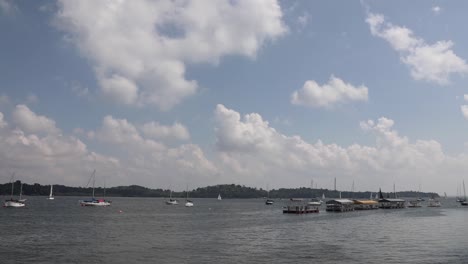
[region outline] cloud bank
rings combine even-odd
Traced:
[[[102,93],[107,97],[119,103],[129,105],[154,105],[163,110],[169,109],[187,97],[195,93],[198,87],[196,80],[188,80],[185,75],[187,64],[208,63],[216,64],[225,55],[239,55],[254,58],[260,48],[268,42],[285,34],[287,29],[282,20],[282,12],[277,0],[252,1],[248,0],[230,1],[149,1],[145,0],[125,1],[65,1],[59,0],[59,9],[55,18],[56,25],[63,31],[67,39],[76,46],[79,50],[92,64]]]

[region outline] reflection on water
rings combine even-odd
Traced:
[[[30,197],[26,209],[0,209],[1,232],[0,263],[229,263],[468,263],[468,231],[465,225],[468,214],[468,208],[459,207],[454,200],[443,200],[443,207],[387,210],[360,211],[344,213],[328,213],[323,210],[318,214],[300,215],[283,215],[281,210],[282,202],[278,201],[272,206],[265,206],[264,201],[259,199],[239,200],[194,199],[195,207],[187,208],[182,205],[166,206],[163,199],[143,198],[114,198],[112,207],[97,208],[79,207],[77,197],[57,197],[53,202],[41,197]]]

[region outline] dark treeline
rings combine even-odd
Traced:
[[[338,198],[340,192],[326,189],[296,188],[282,188],[267,192],[266,190],[232,184],[225,184],[221,185],[203,187],[189,191],[189,196],[193,198],[216,198],[219,194],[224,198],[260,198],[264,197],[277,198],[313,198],[325,196],[327,198]],[[102,187],[95,188],[95,197],[107,196],[118,197],[169,197],[171,190],[157,189],[152,189],[136,185],[122,186],[103,189]],[[92,192],[92,188],[76,187],[72,187],[61,185],[54,185],[53,190],[55,196],[91,196]],[[48,195],[50,191],[50,185],[31,184],[23,183],[23,195],[32,196]],[[397,197],[439,197],[438,193],[422,193],[414,191],[406,191],[404,192],[397,192]],[[370,198],[371,192],[341,192],[341,197],[346,198],[355,199]],[[10,196],[11,192],[11,183],[0,184],[0,195]],[[18,196],[20,191],[21,181],[16,181],[14,185],[14,195]],[[181,192],[173,192],[172,196],[181,198],[186,196],[186,191]],[[394,198],[394,193],[383,193],[384,198]],[[372,192],[372,196],[375,197],[376,192]]]

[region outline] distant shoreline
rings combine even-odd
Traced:
[[[308,188],[303,187],[297,188],[281,188],[268,191],[261,189],[233,184],[223,184],[219,185],[196,188],[188,191],[191,198],[216,198],[219,194],[224,198],[262,198],[267,197],[275,199],[304,198],[319,198],[324,195],[327,198],[336,198],[340,197],[340,191],[336,190]],[[167,189],[151,189],[146,187],[134,185],[128,186],[118,186],[105,189],[101,187],[95,188],[95,196],[98,197],[104,196],[109,197],[169,197],[171,191]],[[54,196],[91,196],[92,192],[92,187],[73,187],[62,185],[54,185]],[[50,185],[32,184],[23,183],[23,195],[30,196],[49,196]],[[428,192],[406,191],[395,192],[397,197],[413,198],[418,197],[430,198],[431,197],[441,197],[436,193]],[[360,192],[355,192],[341,191],[341,197],[351,199],[370,199],[371,193],[374,198],[378,190],[372,192],[368,191]],[[7,196],[11,196],[11,183],[0,184],[0,195]],[[172,192],[172,197],[177,198],[185,198],[188,194],[184,191],[181,192]],[[19,195],[21,182],[16,180],[15,185],[14,195]],[[382,192],[384,198],[394,198],[395,194],[392,192]]]

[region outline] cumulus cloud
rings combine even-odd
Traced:
[[[369,146],[354,144],[346,147],[335,144],[326,144],[319,140],[314,143],[310,143],[298,136],[287,136],[276,130],[258,114],[253,113],[242,116],[237,112],[222,105],[218,105],[215,110],[216,130],[216,145],[225,174],[237,175],[249,182],[263,183],[267,180],[272,184],[283,186],[294,186],[298,182],[308,183],[312,177],[317,183],[331,182],[326,187],[331,187],[332,177],[337,177],[340,182],[355,180],[363,186],[376,189],[380,186],[390,187],[395,180],[401,180],[400,186],[404,185],[408,189],[416,187],[423,177],[425,181],[425,186],[432,186],[436,191],[442,182],[437,175],[445,175],[449,171],[453,173],[450,177],[463,175],[463,171],[468,165],[462,163],[468,161],[467,155],[451,156],[444,153],[441,144],[433,140],[420,140],[412,141],[398,133],[394,128],[394,121],[384,117],[374,120],[363,121],[360,125],[363,130],[374,135],[376,139],[375,145]]]
[[[121,153],[121,159],[125,160],[127,170],[133,171],[133,179],[128,179],[130,184],[132,180],[139,182],[149,182],[153,181],[158,182],[159,186],[183,186],[194,177],[196,177],[197,184],[211,182],[217,173],[217,169],[213,163],[206,158],[201,148],[194,144],[185,144],[174,147],[168,147],[162,142],[147,138],[143,136],[135,125],[125,119],[118,119],[111,116],[106,116],[103,120],[101,127],[92,133],[95,139],[112,147],[116,153]]]
[[[312,107],[317,107],[328,108],[338,104],[353,101],[368,101],[368,88],[362,85],[357,87],[353,86],[352,84],[346,83],[342,80],[332,75],[327,83],[321,86],[317,82],[312,80],[306,81],[302,88],[291,95],[291,103],[297,105],[302,105]]]
[[[170,147],[161,142],[145,137],[135,125],[124,119],[118,119],[111,116],[105,116],[100,127],[88,133],[94,136],[88,139],[93,141],[94,145],[98,144],[104,152],[112,153],[111,155],[94,152],[81,140],[76,136],[84,136],[85,132],[81,129],[77,129],[73,135],[64,135],[55,125],[55,121],[48,117],[36,114],[24,105],[17,105],[12,114],[12,119],[16,126],[9,125],[0,111],[0,166],[7,171],[15,171],[19,179],[27,182],[54,183],[83,186],[86,182],[92,170],[96,169],[100,179],[98,184],[102,185],[105,178],[108,186],[138,184],[153,187],[161,187],[166,188],[170,185],[183,190],[188,182],[193,186],[213,184],[217,182],[217,169],[213,163],[205,157],[204,153],[200,147],[194,144],[184,144]],[[155,128],[171,129],[175,131],[180,130],[182,125],[177,123],[168,127],[160,126]],[[179,131],[180,136],[188,136]]]
[[[22,130],[28,133],[58,133],[61,131],[55,126],[55,121],[44,116],[38,115],[29,109],[26,105],[21,104],[16,106],[15,110],[13,112],[13,120],[16,125]]]
[[[54,183],[80,185],[84,184],[92,169],[97,169],[102,173],[108,174],[119,166],[118,160],[88,150],[87,146],[83,142],[77,138],[72,136],[65,136],[56,133],[55,121],[43,116],[38,115],[28,109],[22,105],[18,105],[12,115],[15,122],[19,121],[22,124],[17,127],[12,127],[5,121],[2,113],[0,113],[0,166],[7,171],[15,171],[19,179],[30,183],[37,182],[47,184]]]
[[[198,87],[196,80],[187,80],[185,74],[187,63],[217,63],[224,55],[241,55],[254,58],[259,50],[266,42],[282,36],[288,30],[282,21],[282,12],[277,0],[249,1],[251,0],[209,2],[203,1],[125,1],[107,2],[85,1],[59,1],[59,9],[56,15],[56,24],[66,35],[69,40],[76,45],[82,54],[92,62],[102,93],[121,103],[131,105],[155,105],[164,110],[172,107],[188,96],[194,94]]]
[[[170,126],[166,126],[162,125],[157,122],[150,122],[141,126],[141,130],[144,134],[146,136],[150,138],[159,139],[167,139],[188,140],[190,137],[190,135],[187,128],[183,125],[177,122]]]
[[[416,80],[422,80],[443,85],[449,83],[450,75],[456,73],[465,75],[468,71],[468,66],[464,60],[456,55],[452,49],[453,45],[453,41],[438,41],[432,45],[425,42],[425,40],[415,36],[411,30],[405,27],[397,26],[390,23],[386,22],[384,16],[380,14],[369,13],[366,22],[369,24],[372,35],[379,37],[389,42],[394,49],[399,52],[401,61],[409,66],[412,77]]]

